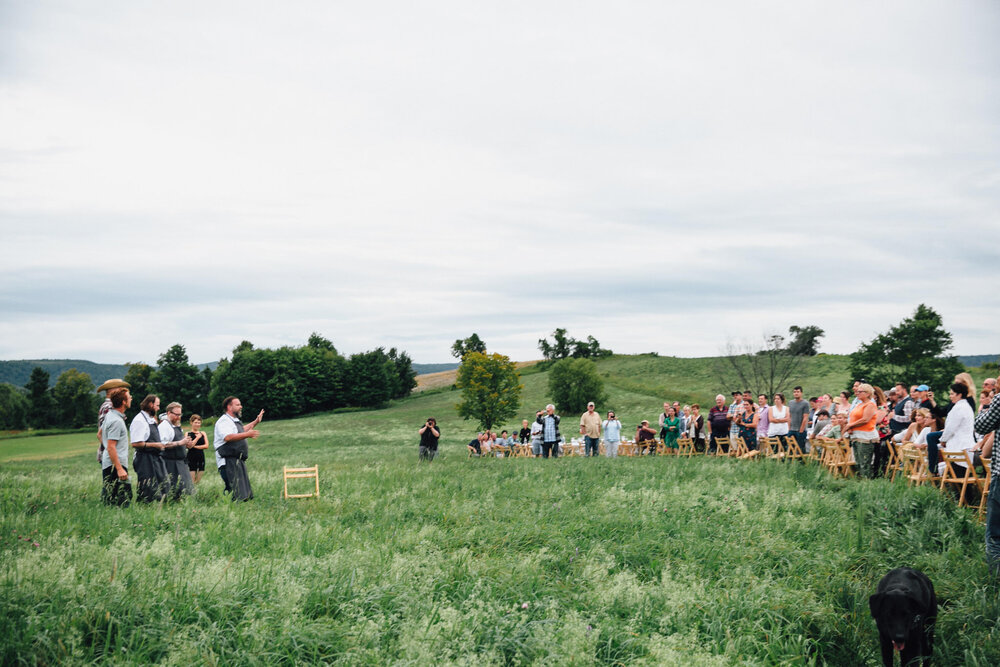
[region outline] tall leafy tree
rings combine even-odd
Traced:
[[[77,428],[90,424],[96,424],[98,403],[95,386],[88,375],[75,369],[68,369],[60,375],[52,391],[56,406],[57,424],[64,427]]]
[[[563,328],[556,328],[552,334],[552,343],[546,338],[538,339],[538,348],[542,352],[544,359],[551,361],[563,359],[571,357],[576,358],[598,358],[612,355],[612,350],[601,348],[599,343],[594,337],[589,335],[585,341],[579,341],[567,335],[567,330]]]
[[[373,407],[381,405],[388,401],[392,396],[392,380],[387,363],[387,358],[383,350],[380,348],[369,352],[354,354],[349,358],[347,369],[349,401],[351,405],[366,407]]]
[[[897,381],[908,385],[926,383],[943,396],[955,375],[966,370],[956,357],[944,354],[952,348],[952,335],[944,329],[942,317],[926,304],[919,304],[912,316],[866,343],[862,344],[852,355],[849,368],[852,379],[863,378],[873,384],[887,388]]]
[[[475,419],[481,429],[487,430],[504,423],[516,415],[520,406],[523,387],[514,363],[506,355],[471,352],[464,356],[457,372],[457,387],[461,390],[462,400],[456,407],[458,414],[466,420]]]
[[[153,372],[153,368],[147,364],[141,363],[130,363],[126,364],[127,370],[124,380],[130,384],[130,392],[133,398],[131,406],[126,412],[126,417],[129,421],[139,412],[141,402],[148,394],[153,393],[152,378]]]
[[[24,392],[9,383],[0,383],[0,430],[21,430],[27,427],[30,404]]]
[[[36,366],[32,370],[29,380],[25,386],[29,403],[28,414],[28,423],[30,427],[38,429],[53,425],[55,420],[54,403],[49,386],[50,374],[40,367]]]
[[[456,339],[451,349],[452,355],[461,360],[467,353],[471,352],[486,353],[486,343],[479,337],[477,333],[473,333],[468,337],[464,339]]]
[[[586,409],[588,402],[592,401],[599,406],[607,401],[603,380],[599,374],[595,362],[589,359],[563,359],[553,365],[549,374],[548,387],[554,404],[560,412],[581,412]]]
[[[412,367],[412,361],[408,354],[404,351],[397,351],[394,347],[389,350],[387,356],[392,365],[391,372],[396,377],[396,382],[393,383],[394,387],[392,398],[402,398],[409,395],[413,388],[417,387],[416,374]]]
[[[185,413],[189,414],[195,410],[198,398],[202,391],[202,377],[197,367],[190,363],[184,346],[176,343],[158,358],[156,370],[152,373],[150,381],[154,391],[164,403],[174,401],[180,402],[184,407]]]
[[[788,328],[791,339],[786,349],[788,354],[796,356],[814,356],[818,353],[819,339],[825,335],[824,330],[816,326],[811,326],[799,327],[795,325]]]

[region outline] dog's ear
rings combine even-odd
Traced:
[[[873,617],[878,618],[881,607],[883,597],[881,593],[877,593],[869,597],[870,610]]]

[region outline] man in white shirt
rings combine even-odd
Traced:
[[[143,399],[139,413],[134,417],[130,426],[131,445],[136,451],[133,462],[137,478],[137,500],[145,502],[160,502],[166,494],[166,468],[162,457],[163,445],[160,440],[155,415],[159,409],[160,399],[155,395],[150,394]]]
[[[229,396],[223,402],[223,414],[216,423],[214,431],[214,447],[218,461],[220,457],[225,461],[220,470],[233,501],[245,501],[254,498],[246,471],[245,462],[248,456],[247,439],[256,438],[259,434],[256,428],[263,418],[264,413],[262,409],[256,419],[245,426],[240,421],[242,406],[239,398]]]
[[[160,422],[158,428],[161,442],[165,444],[162,456],[167,472],[167,477],[171,500],[178,500],[181,495],[193,495],[194,487],[186,458],[187,452],[193,442],[183,431],[180,426],[182,411],[182,404],[173,402],[166,406],[166,418]]]

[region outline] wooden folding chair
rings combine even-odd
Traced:
[[[635,456],[636,444],[632,441],[622,441],[619,446],[619,456],[627,457],[631,457]]]
[[[687,434],[678,439],[678,444],[677,455],[690,457],[695,454],[695,442]]]
[[[898,447],[894,441],[891,438],[885,441],[888,453],[885,471],[885,476],[889,478],[890,482],[894,481],[896,475],[900,470],[901,461],[899,457]]]
[[[781,438],[777,436],[769,438],[770,449],[771,451],[767,458],[784,461],[786,454],[784,445],[781,441]]]
[[[959,498],[959,507],[966,506],[966,491],[970,484],[980,489],[980,480],[973,466],[972,461],[967,451],[952,452],[941,450],[939,453],[945,465],[945,470],[940,480],[940,487],[943,493],[946,485],[960,487]],[[957,474],[955,467],[965,467],[964,473],[960,475]]]
[[[741,435],[736,438],[735,448],[731,446],[731,456],[738,458],[745,458],[749,455],[749,450],[745,440]]]
[[[985,474],[983,481],[983,489],[977,514],[978,514],[980,520],[985,520],[985,514],[991,483],[992,473],[990,460],[983,458],[982,461],[982,465],[984,466]]]
[[[723,437],[719,437],[715,439],[716,447],[715,456],[728,456],[728,450],[732,447],[729,436],[725,436]]]
[[[929,482],[934,483],[933,475],[929,474],[926,452],[926,450],[910,446],[902,447],[902,453],[903,467],[902,472],[903,476],[907,481],[908,486],[914,485],[918,486]]]
[[[794,436],[789,435],[784,437],[785,443],[785,460],[789,461],[793,460],[802,461],[805,459],[805,455],[802,451],[797,440]]]
[[[284,486],[284,498],[305,498],[314,497],[319,498],[320,494],[318,478],[318,466],[303,468],[291,468],[286,466],[283,468]],[[288,487],[288,480],[298,478],[312,478],[315,482],[315,488],[313,492],[302,494],[289,494]]]

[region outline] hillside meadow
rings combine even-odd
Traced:
[[[178,504],[109,509],[98,504],[100,476],[87,433],[3,441],[37,457],[15,461],[8,449],[0,468],[0,658],[3,664],[422,664],[879,665],[877,637],[866,599],[889,568],[908,564],[929,573],[942,600],[935,665],[1000,665],[1000,600],[983,562],[983,527],[935,490],[876,481],[834,480],[815,465],[662,457],[627,459],[467,459],[464,446],[475,426],[454,417],[457,391],[427,390],[382,410],[318,415],[261,425],[264,435],[252,443],[248,464],[256,498],[238,506],[225,499],[217,473],[209,470],[196,496]],[[645,387],[672,387],[669,374],[615,367],[606,365],[612,401],[628,423],[653,416],[663,397]],[[281,500],[281,465],[320,465],[321,499]],[[430,465],[416,462],[416,429],[431,414],[443,425],[441,456]],[[544,404],[547,373],[525,371],[526,404]],[[87,450],[62,456],[43,454],[62,446]]]

